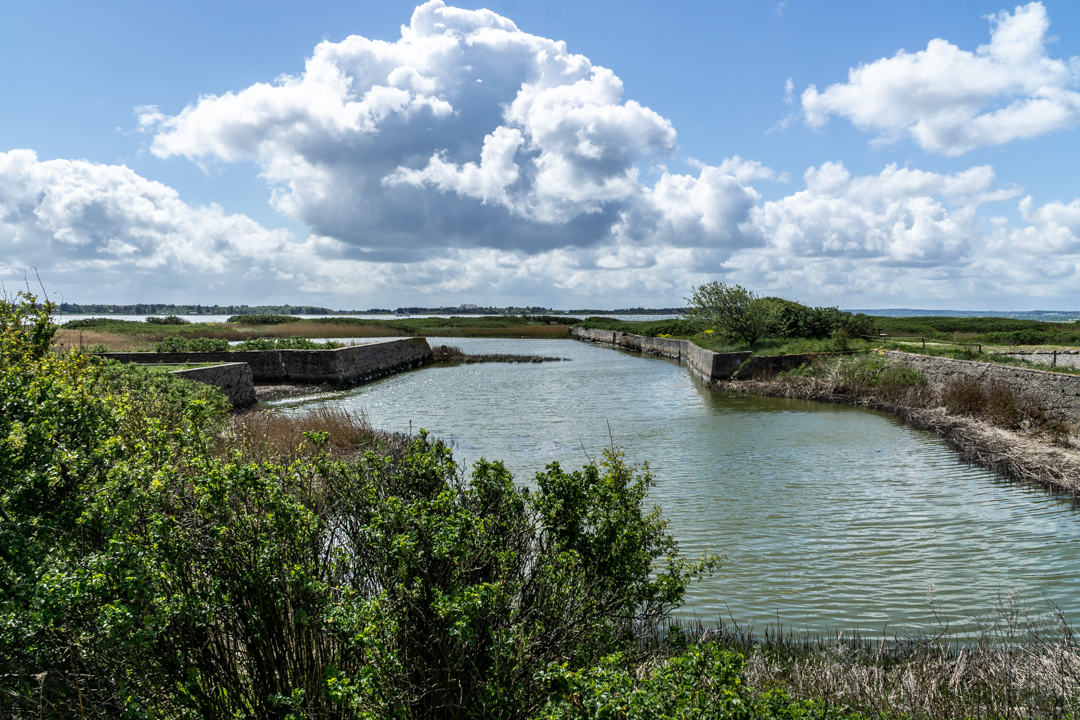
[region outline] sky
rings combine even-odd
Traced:
[[[76,303],[304,304],[343,309],[474,304],[609,308],[679,306],[702,283],[720,281],[810,304],[858,308],[1080,310],[1080,3],[1049,0],[1016,6],[987,1],[718,0],[714,2],[494,1],[480,5],[398,2],[58,2],[43,0],[0,6],[0,279],[8,293],[40,281],[52,299]]]

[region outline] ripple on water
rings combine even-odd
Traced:
[[[326,400],[367,414],[374,426],[398,431],[425,427],[438,436],[453,439],[458,459],[470,463],[482,457],[502,460],[523,483],[552,460],[574,469],[615,442],[633,462],[648,461],[657,483],[650,498],[661,506],[686,556],[718,552],[728,556],[720,573],[690,588],[687,609],[707,622],[721,615],[814,630],[922,623],[929,619],[928,590],[935,587],[935,608],[959,621],[972,611],[993,606],[1001,595],[1015,588],[1033,602],[1050,596],[1074,619],[1080,616],[1080,524],[1073,501],[1032,487],[1004,482],[991,472],[966,464],[937,436],[910,428],[890,417],[856,408],[774,398],[736,397],[711,392],[676,363],[571,341],[461,339],[441,339],[468,352],[500,352],[565,356],[572,362],[519,365],[490,364],[427,368],[382,379]],[[297,411],[315,401],[276,403],[287,412]]]

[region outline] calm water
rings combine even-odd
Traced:
[[[1046,596],[1061,606],[1073,623],[1080,621],[1080,516],[1074,501],[1030,487],[1002,481],[992,473],[961,463],[943,441],[930,433],[914,430],[885,415],[837,405],[713,393],[677,363],[566,340],[503,340],[447,339],[467,352],[506,352],[571,357],[571,362],[517,365],[499,364],[427,368],[394,376],[335,395],[276,403],[282,411],[297,412],[317,401],[339,404],[353,411],[363,410],[376,427],[405,431],[425,428],[454,443],[457,460],[502,459],[523,483],[552,460],[574,469],[615,441],[633,462],[648,461],[658,484],[650,497],[662,508],[685,554],[718,553],[728,557],[719,574],[692,587],[686,611],[709,623],[723,617],[821,632],[831,629],[919,626],[929,620],[928,593],[934,587],[934,607],[957,625],[1015,589],[1039,611]]]

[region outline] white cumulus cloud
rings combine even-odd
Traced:
[[[757,194],[747,185],[772,174],[766,167],[736,158],[718,168],[701,167],[698,176],[671,175],[661,165],[676,149],[676,134],[668,119],[624,96],[622,82],[613,72],[569,51],[564,43],[523,32],[509,20],[487,10],[462,10],[434,0],[418,7],[395,42],[356,37],[318,44],[301,73],[218,96],[205,96],[171,117],[154,107],[141,108],[140,128],[154,134],[150,150],[161,157],[183,156],[201,164],[243,161],[257,162],[271,187],[274,207],[311,227],[312,232],[396,261],[447,248],[485,248],[537,254],[559,248],[600,246],[622,232],[629,243],[679,242],[672,229],[690,229],[686,243],[730,249],[761,242],[758,232],[743,236]]]
[[[932,39],[924,50],[912,53],[904,51],[849,70],[848,82],[831,85],[821,92],[811,84],[801,97],[806,123],[821,128],[831,114],[846,117],[860,129],[879,132],[878,141],[889,142],[908,136],[927,151],[954,157],[985,145],[998,145],[1080,125],[1080,94],[1074,89],[1080,76],[1080,58],[1054,59],[1047,52],[1049,20],[1042,2],[1035,2],[990,16],[992,29],[990,42],[970,53],[943,39]]]

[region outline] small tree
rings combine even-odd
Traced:
[[[689,316],[707,323],[719,329],[726,337],[745,342],[751,346],[771,330],[773,313],[767,300],[738,285],[728,285],[715,281],[695,288],[692,296],[687,299]]]

